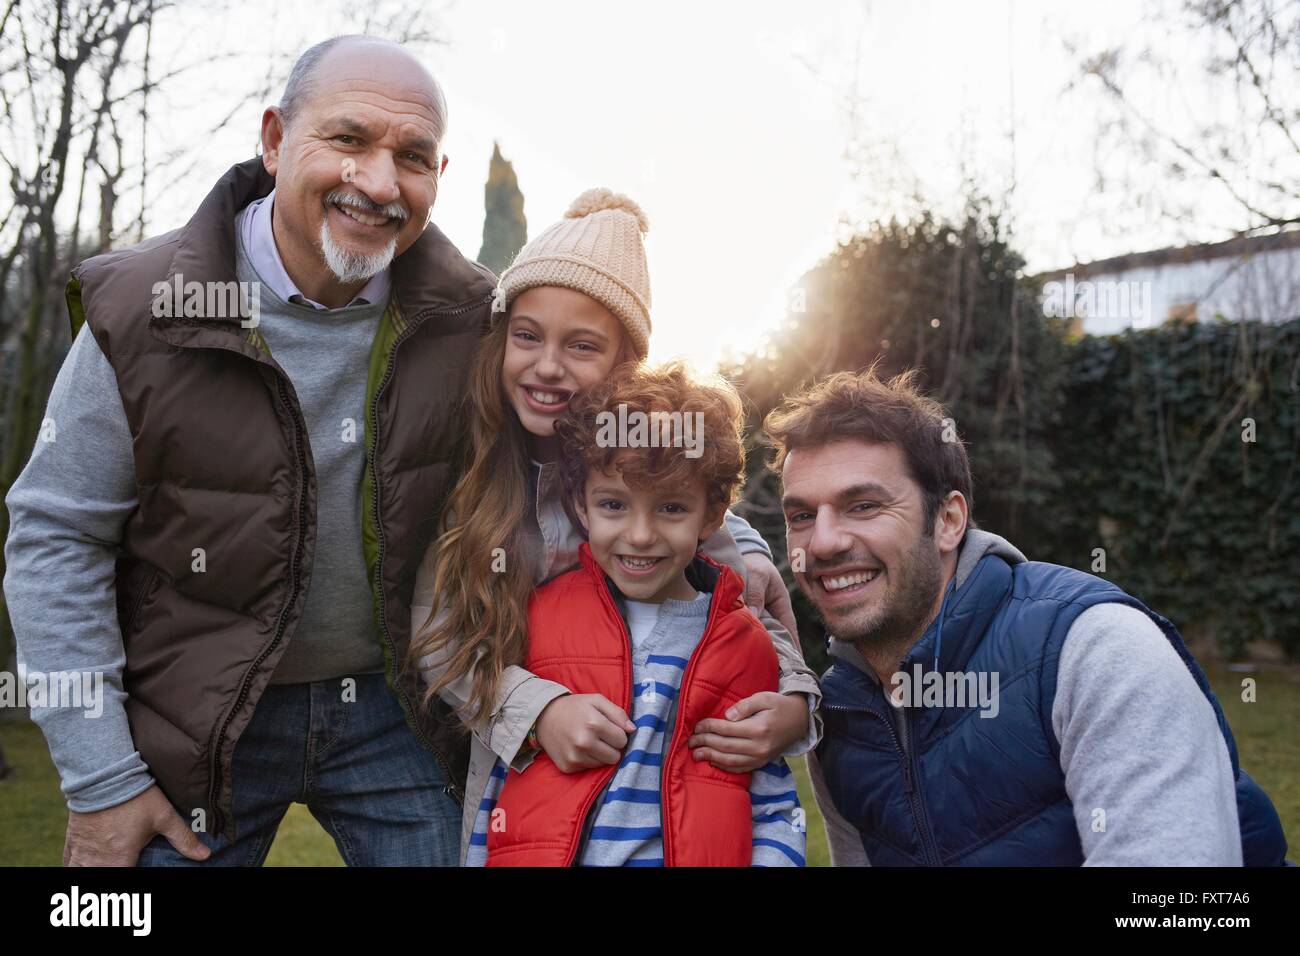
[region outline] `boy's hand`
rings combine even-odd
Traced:
[[[726,719],[709,718],[700,721],[688,743],[696,760],[706,760],[719,769],[738,773],[749,772],[777,759],[792,745],[808,733],[809,706],[804,695],[761,692],[737,702],[726,713]]]
[[[563,695],[551,701],[543,710],[537,722],[537,736],[542,748],[562,772],[569,773],[618,762],[630,734],[636,729],[624,711],[601,694]]]
[[[791,635],[797,635],[797,625],[789,594],[780,573],[770,559],[760,552],[752,552],[743,556],[746,569],[745,592],[744,600],[747,607],[758,617],[760,610],[765,608]]]

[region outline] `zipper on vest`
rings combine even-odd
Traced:
[[[448,310],[431,309],[418,313],[396,337],[388,357],[384,374],[370,403],[369,414],[372,438],[369,452],[370,458],[369,465],[373,481],[373,495],[371,505],[377,541],[377,553],[375,570],[378,618],[381,637],[387,646],[386,663],[386,675],[390,686],[397,698],[409,725],[419,741],[435,758],[450,783],[442,789],[463,806],[465,796],[441,751],[430,742],[422,730],[409,699],[397,678],[396,672],[401,663],[396,660],[396,649],[386,623],[385,591],[383,580],[383,560],[386,548],[386,540],[381,517],[381,475],[377,465],[379,454],[378,403],[394,373],[397,353],[402,343],[419,328],[425,319],[434,316],[455,316],[477,309],[490,300],[490,297]]]
[[[710,598],[710,608],[703,634],[692,653],[684,670],[677,698],[670,710],[670,725],[664,728],[669,743],[664,752],[665,756],[660,775],[660,798],[661,828],[665,867],[674,866],[675,854],[670,837],[668,794],[666,779],[677,745],[678,729],[676,722],[681,700],[686,691],[702,650],[713,631],[719,609],[717,594],[721,579],[719,575]]]
[[[896,730],[887,717],[873,708],[863,707],[854,707],[823,703],[823,707],[830,710],[848,713],[867,714],[879,720],[886,726],[898,755],[903,777],[904,790],[921,839],[922,850],[927,862],[939,866],[939,856],[929,826],[918,784],[919,768],[914,768],[913,759],[916,749],[914,744],[910,755],[902,746]]]
[[[906,709],[903,709],[903,719],[907,724],[909,738],[912,742],[912,747],[908,750],[906,759],[911,763],[911,778],[913,782],[908,791],[913,795],[918,814],[918,822],[923,846],[935,865],[940,865],[939,857],[923,796],[920,792],[920,771],[915,738],[911,731],[910,717]]]
[[[565,866],[580,866],[580,857],[591,832],[603,798],[610,788],[620,764],[616,762],[594,798],[583,810],[583,823],[577,842]],[[633,704],[633,690],[631,676],[631,657],[633,650],[630,632],[622,615],[610,595],[602,575],[600,590],[602,601],[618,621],[628,649],[628,668],[627,672],[628,694],[626,709],[630,720]]]
[[[683,680],[678,692],[677,698],[670,707],[664,730],[664,735],[666,743],[663,762],[661,766],[660,781],[661,842],[664,849],[664,863],[665,867],[669,866],[668,847],[668,818],[665,806],[666,791],[665,777],[671,763],[672,745],[675,735],[676,723],[681,697],[685,689],[686,683],[685,671],[683,671]]]
[[[211,749],[213,763],[209,801],[212,807],[214,822],[213,832],[219,833],[224,829],[225,815],[221,810],[219,797],[222,779],[221,744],[234,717],[247,698],[252,679],[262,664],[278,644],[286,631],[289,611],[295,604],[300,589],[301,579],[302,544],[306,532],[308,495],[306,486],[307,464],[304,448],[305,429],[295,412],[285,384],[286,378],[278,373],[278,393],[282,403],[294,421],[295,448],[303,481],[299,499],[297,540],[290,564],[290,593],[281,611],[274,636],[245,672],[234,706],[229,710]]]
[[[576,867],[580,865],[580,857],[591,832],[594,827],[594,822],[604,797],[608,792],[620,766],[616,763],[611,769],[607,778],[597,792],[594,800],[585,807],[583,816],[584,822],[576,845],[569,860],[565,865]]]

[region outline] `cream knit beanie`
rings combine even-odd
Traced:
[[[563,218],[525,245],[501,276],[493,309],[504,313],[519,293],[538,286],[561,286],[586,294],[608,308],[622,323],[639,359],[646,357],[651,326],[650,311],[651,296],[643,236],[648,229],[647,217],[636,203],[627,196],[602,188],[587,190],[575,199]]]

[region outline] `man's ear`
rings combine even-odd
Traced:
[[[280,156],[279,152],[284,138],[283,117],[278,107],[271,106],[264,111],[262,119],[262,131],[263,163],[268,175],[276,176]]]
[[[444,173],[449,161],[449,155],[444,154],[440,163],[438,172],[439,178]]]
[[[941,557],[954,552],[959,548],[967,528],[969,514],[966,500],[960,491],[951,491],[940,505],[935,518],[934,534]]]

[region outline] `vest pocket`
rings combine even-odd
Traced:
[[[683,801],[678,810],[678,839],[674,846],[675,864],[679,866],[748,866],[752,858],[753,821],[748,774],[729,774],[732,780],[721,780],[701,774],[683,774]],[[665,828],[671,824],[664,821]]]

